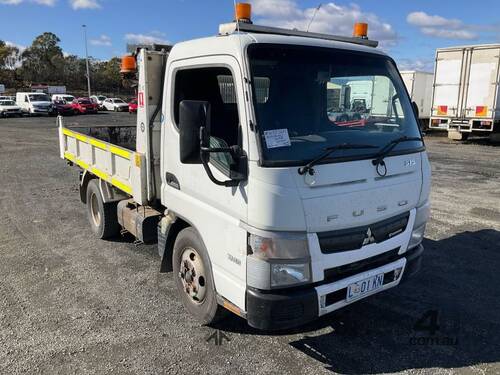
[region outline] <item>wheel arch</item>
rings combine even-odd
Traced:
[[[203,241],[199,233],[193,225],[184,219],[171,213],[165,217],[170,217],[170,220],[173,220],[164,233],[161,228],[161,221],[158,228],[158,251],[161,258],[161,262],[160,271],[162,273],[170,272],[173,270],[172,259],[173,250],[176,238],[181,231],[186,228],[190,227],[194,229],[197,233],[201,240]]]

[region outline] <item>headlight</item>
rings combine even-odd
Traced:
[[[290,285],[306,283],[310,280],[310,267],[309,263],[301,263],[299,264],[271,264],[271,287],[287,286]]]
[[[307,283],[311,280],[310,261],[307,239],[306,234],[282,233],[272,233],[264,232],[262,235],[250,234],[248,239],[251,252],[247,259],[247,284],[258,289],[267,289],[283,287]]]
[[[307,238],[305,234],[283,233],[278,234],[272,233],[265,233],[265,236],[262,236],[254,234],[249,234],[249,245],[254,255],[260,258],[267,259],[295,259],[307,257],[309,256]]]

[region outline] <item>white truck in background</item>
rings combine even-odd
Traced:
[[[402,77],[410,97],[418,106],[419,111],[418,115],[422,129],[427,129],[429,126],[434,78],[433,73],[411,70],[413,71],[399,71]]]
[[[99,238],[112,237],[122,230],[133,234],[139,242],[157,242],[162,271],[172,271],[179,297],[188,311],[204,324],[216,321],[226,309],[246,319],[251,326],[263,329],[282,329],[300,325],[396,285],[417,272],[421,264],[425,226],[429,216],[430,167],[415,113],[393,60],[375,47],[377,43],[362,35],[343,37],[254,25],[236,11],[236,22],[221,25],[217,36],[170,45],[136,46],[133,54],[122,59],[123,78],[138,87],[138,121],[134,128],[122,126],[77,128],[65,126],[62,117],[58,118],[60,156],[80,168],[80,198],[86,205],[91,228]],[[393,93],[386,98],[392,110],[376,116],[367,115],[362,128],[337,123],[328,117],[327,92],[333,82],[346,82],[367,77],[383,77],[389,81]],[[238,9],[250,9],[248,4],[238,4]]]
[[[48,95],[42,92],[16,92],[16,103],[21,109],[23,113],[30,116],[35,115],[49,115],[53,114],[53,107],[51,99]]]
[[[489,135],[492,140],[496,141],[500,140],[500,44],[489,44],[444,48],[436,50],[436,59],[434,85],[430,128],[447,130],[450,139],[459,140],[467,139],[470,134]]]
[[[341,78],[327,83],[327,99],[330,118],[338,123],[342,122],[352,126],[364,126],[364,118],[379,116],[384,117],[392,114],[393,110],[391,99],[394,92],[390,80],[382,76],[375,76],[368,79],[365,77],[360,77],[355,80],[344,82]]]

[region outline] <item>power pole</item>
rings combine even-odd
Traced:
[[[84,33],[85,48],[86,60],[87,81],[88,89],[88,96],[90,99],[91,93],[90,72],[89,65],[88,51],[87,38],[87,34],[86,30],[87,26],[86,25],[82,25],[82,26]]]

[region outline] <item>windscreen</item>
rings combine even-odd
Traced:
[[[14,106],[15,104],[15,102],[10,100],[0,100],[0,105],[9,106]]]
[[[51,101],[48,95],[44,94],[30,94],[29,97],[30,101],[35,102],[49,102]]]
[[[359,159],[371,157],[390,141],[403,136],[421,137],[409,98],[394,64],[389,58],[380,55],[335,49],[312,47],[260,44],[249,47],[249,57],[254,93],[254,103],[257,119],[263,162],[274,165],[299,165],[314,159],[327,148],[345,143],[368,144],[378,147],[373,149],[343,150],[333,154],[326,162],[339,158]],[[414,152],[423,145],[419,141],[400,143],[393,152]]]

